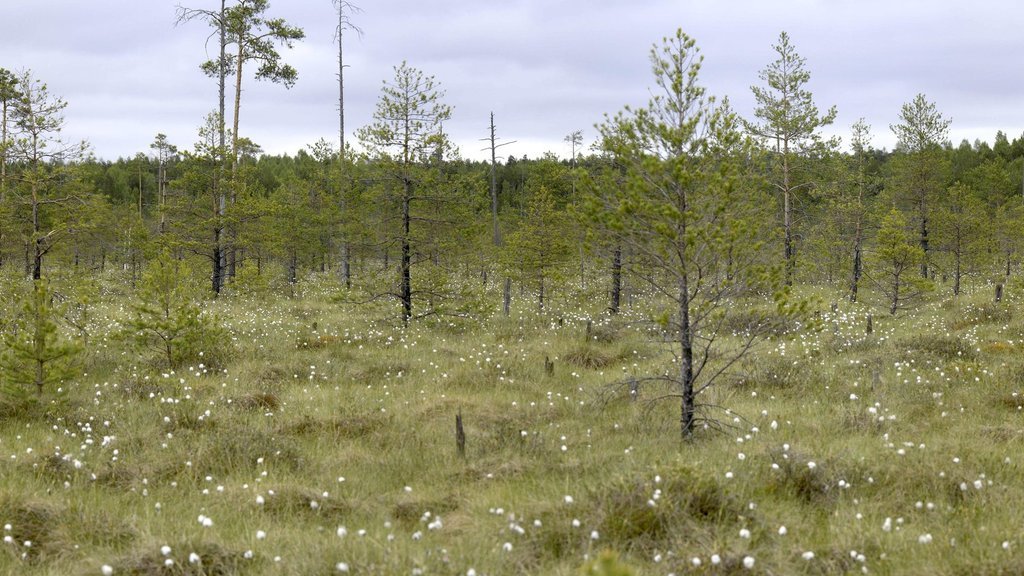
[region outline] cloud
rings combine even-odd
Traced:
[[[954,121],[951,136],[986,134],[999,126],[1012,137],[1024,131],[1024,111],[1018,104],[1024,85],[1015,56],[1024,51],[1024,38],[1013,27],[1024,15],[1024,7],[1008,0],[971,4],[951,1],[813,0],[508,0],[499,3],[464,0],[376,0],[351,17],[366,35],[346,35],[346,123],[349,133],[370,122],[381,84],[402,60],[438,78],[455,112],[446,129],[461,147],[463,156],[480,159],[490,111],[495,111],[499,137],[519,142],[502,150],[507,154],[536,156],[547,150],[567,156],[564,135],[581,128],[590,141],[594,123],[626,106],[646,103],[651,77],[647,56],[650,46],[679,27],[695,38],[705,57],[702,78],[710,93],[729,96],[737,112],[748,116],[754,108],[749,86],[759,83],[757,73],[776,57],[771,46],[785,29],[812,72],[810,87],[820,108],[836,105],[840,114],[834,132],[844,135],[859,116],[874,125],[876,146],[893,147],[888,125],[896,121],[900,106],[921,91]],[[69,103],[67,137],[90,139],[100,157],[115,158],[146,150],[156,133],[163,132],[179,147],[190,148],[203,117],[216,107],[216,84],[197,69],[215,50],[207,41],[212,30],[200,21],[175,26],[175,2],[164,0],[110,0],[86,3],[75,0],[7,0],[0,26],[0,65],[12,69],[29,68]],[[282,56],[299,70],[300,80],[292,90],[245,77],[240,131],[271,153],[292,153],[322,137],[337,138],[335,10],[328,0],[283,2],[272,0],[270,12],[304,28],[308,37],[293,50],[282,50]],[[181,0],[191,6],[215,9],[214,0]]]

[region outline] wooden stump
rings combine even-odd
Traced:
[[[455,423],[455,431],[457,452],[460,457],[465,457],[465,443],[466,439],[463,424],[461,409],[456,416]]]

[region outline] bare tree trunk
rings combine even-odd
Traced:
[[[236,201],[236,193],[239,157],[238,152],[241,88],[243,76],[243,66],[245,54],[244,48],[245,44],[244,39],[237,39],[238,51],[236,56],[235,87],[231,158],[231,188],[228,203],[234,205]],[[227,245],[225,249],[227,259],[227,263],[225,272],[228,278],[233,278],[236,274],[238,254],[237,249],[237,231],[234,225],[229,225],[227,229]]]
[[[338,37],[338,73],[339,95],[339,139],[340,145],[339,154],[341,158],[344,158],[345,152],[345,138],[344,95],[344,69],[343,44],[343,33],[345,26],[343,7],[339,5],[338,12],[338,27],[337,31]]]
[[[540,275],[539,280],[538,303],[538,308],[541,312],[544,310],[545,298],[545,280],[543,275]]]
[[[219,295],[221,291],[223,274],[222,263],[223,265],[223,256],[220,245],[221,231],[218,227],[214,233],[215,238],[214,249],[212,256],[213,265],[212,282],[212,289],[215,295]]]
[[[857,302],[859,282],[862,272],[862,251],[859,238],[858,238],[855,244],[854,251],[853,268],[853,272],[850,290],[850,302]]]
[[[33,180],[32,187],[32,210],[34,246],[34,251],[32,269],[32,276],[33,280],[41,280],[41,270],[44,244],[44,240],[40,235],[40,226],[39,203],[37,183]]]
[[[490,176],[490,191],[492,226],[492,241],[494,246],[499,247],[502,245],[502,239],[500,231],[499,216],[499,204],[496,174],[496,151],[499,147],[515,143],[516,141],[505,142],[501,144],[497,144],[496,129],[494,121],[494,114],[492,110],[490,114],[489,136],[491,157]],[[508,314],[511,279],[506,277],[506,285],[505,298],[503,303],[506,317]]]
[[[166,232],[166,170],[165,161],[163,157],[163,152],[161,150],[158,171],[158,193],[160,218],[158,231],[161,236]]]
[[[142,159],[138,157],[138,172],[137,174],[139,191],[138,200],[138,210],[140,221],[143,219],[143,188]]]
[[[954,284],[953,288],[954,294],[956,296],[960,295],[961,285],[962,270],[961,265],[961,255],[959,250],[955,253],[954,280]]]
[[[790,183],[790,170],[788,152],[788,140],[783,140],[783,196],[784,204],[783,208],[784,212],[783,216],[784,222],[784,246],[785,286],[792,286],[795,268],[792,225],[792,203]]]
[[[610,295],[610,300],[609,311],[613,314],[618,314],[620,307],[622,285],[621,287],[621,246],[616,245],[613,253],[612,266],[612,275],[611,273],[612,285]]]
[[[224,189],[226,152],[226,113],[225,109],[227,64],[226,55],[227,38],[226,25],[226,0],[221,0],[219,24],[218,98],[218,147],[219,161],[218,174],[215,185],[217,189],[216,222],[214,229],[213,267],[212,286],[215,295],[219,295],[222,287],[225,261],[223,248],[224,244],[223,231],[221,221],[224,217],[226,212],[226,198]]]
[[[784,241],[785,245],[784,249],[785,255],[785,282],[787,286],[792,286],[795,267],[791,214],[791,196],[789,191],[784,192],[784,223],[785,237]]]
[[[339,199],[342,218],[345,219],[346,205],[344,196],[345,190],[344,160],[346,155],[345,132],[344,79],[344,67],[343,37],[345,28],[351,28],[359,32],[359,28],[352,25],[345,17],[345,9],[358,11],[357,7],[345,1],[336,2],[338,13],[338,75],[339,97],[339,159],[341,163],[339,171]],[[351,265],[350,261],[351,253],[349,244],[342,233],[340,242],[341,252],[341,273],[346,289],[351,289]]]
[[[929,276],[928,262],[929,258],[928,221],[924,197],[923,194],[919,207],[921,214],[920,243],[924,256],[921,265],[921,271],[922,277],[927,279]]]
[[[0,204],[2,204],[5,196],[7,176],[7,146],[8,131],[7,127],[8,121],[8,103],[6,99],[2,103],[2,109],[0,109]]]
[[[693,364],[693,336],[689,313],[689,302],[688,279],[684,270],[680,276],[679,287],[679,304],[680,324],[679,328],[680,360],[681,431],[681,435],[684,440],[692,437],[695,418],[695,402]]]
[[[501,246],[502,242],[499,225],[498,214],[498,202],[496,172],[496,131],[494,121],[494,113],[491,111],[490,116],[489,136],[490,144],[491,159],[490,174],[490,192],[492,223],[493,228],[492,239],[494,246]]]
[[[403,309],[403,323],[408,324],[412,314],[411,269],[410,224],[410,206],[412,194],[412,181],[406,177],[404,184],[405,188],[402,207],[403,215],[403,234],[401,240],[401,298]]]

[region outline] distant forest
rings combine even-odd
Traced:
[[[339,132],[291,155],[271,156],[239,132],[242,85],[253,76],[288,86],[301,79],[276,50],[302,40],[303,31],[266,15],[266,1],[244,0],[215,11],[180,9],[181,25],[209,25],[220,40],[220,57],[201,66],[219,88],[219,99],[192,143],[170,142],[161,134],[135,156],[111,161],[92,157],[86,144],[61,141],[66,103],[30,71],[0,70],[2,129],[0,136],[0,267],[40,280],[48,275],[120,270],[133,285],[149,262],[162,254],[195,261],[212,296],[270,282],[293,286],[310,273],[332,274],[343,289],[369,291],[367,298],[393,298],[405,321],[429,314],[469,312],[461,293],[469,283],[505,285],[505,292],[529,293],[540,308],[560,294],[587,292],[604,299],[614,313],[631,289],[658,288],[666,255],[674,252],[680,266],[698,263],[701,277],[731,280],[739,255],[781,275],[782,285],[827,285],[853,301],[869,290],[893,314],[934,289],[958,294],[966,285],[1002,284],[1019,269],[1024,231],[1024,137],[996,133],[992,142],[949,142],[949,119],[923,94],[901,105],[898,124],[878,128],[858,122],[843,144],[822,134],[835,119],[836,109],[819,109],[807,87],[811,72],[785,32],[774,47],[777,57],[752,81],[757,108],[751,118],[739,118],[725,100],[711,98],[700,85],[700,51],[684,33],[666,39],[652,50],[652,100],[596,120],[596,139],[585,139],[581,129],[565,136],[572,157],[504,158],[491,115],[491,161],[462,160],[442,129],[452,113],[439,80],[402,62],[383,88],[371,123],[353,132],[358,145],[345,141],[343,82],[339,84]],[[892,152],[872,147],[872,131],[893,131],[899,143]],[[353,6],[338,4],[338,32],[352,31]],[[713,263],[693,260],[707,251],[715,255]],[[339,72],[345,66],[339,33]]]

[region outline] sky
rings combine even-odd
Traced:
[[[382,84],[402,61],[436,78],[454,112],[445,127],[465,158],[483,159],[490,112],[494,112],[499,142],[516,141],[499,149],[499,156],[571,155],[565,136],[580,129],[588,146],[597,137],[594,125],[628,105],[645,105],[653,82],[648,59],[651,46],[680,28],[695,39],[705,58],[700,78],[710,94],[729,97],[735,111],[750,119],[754,106],[750,86],[760,84],[758,73],[777,57],[772,47],[785,30],[811,73],[809,87],[820,110],[836,105],[839,117],[826,134],[847,137],[852,124],[861,116],[872,126],[874,147],[891,149],[896,143],[889,126],[898,122],[900,107],[921,92],[951,121],[950,141],[992,140],[999,129],[1012,139],[1024,133],[1024,2],[1012,0],[690,0],[353,0],[363,11],[350,17],[364,34],[345,34],[346,132],[351,143],[355,129],[370,123]],[[0,67],[15,71],[27,69],[67,102],[65,139],[88,139],[97,158],[111,160],[146,151],[158,132],[182,149],[192,149],[203,118],[217,106],[216,81],[203,75],[198,66],[217,51],[208,26],[200,21],[175,26],[176,0],[0,0]],[[336,12],[331,0],[271,0],[268,14],[303,28],[307,38],[281,54],[299,73],[294,88],[244,78],[239,132],[272,154],[293,154],[322,138],[337,140],[337,83]],[[217,9],[218,0],[179,0],[190,8]]]

